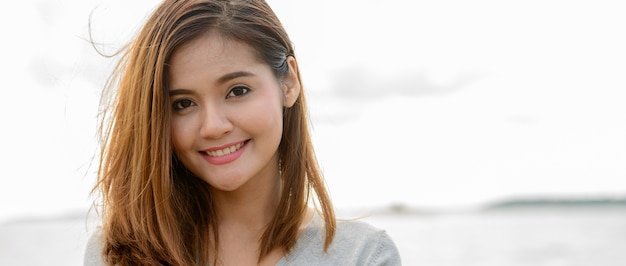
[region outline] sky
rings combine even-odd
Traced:
[[[450,208],[470,206],[517,196],[626,196],[626,190],[626,67],[626,5],[618,1],[578,1],[536,0],[524,1],[400,0],[378,1],[336,0],[330,1],[269,0],[294,42],[310,108],[315,148],[335,205],[340,208],[402,204],[423,207]],[[110,54],[129,40],[158,1],[32,0],[0,4],[0,27],[4,35],[0,44],[4,101],[0,108],[3,132],[0,139],[0,220],[26,215],[51,215],[88,208],[92,199],[88,194],[95,180],[97,144],[96,131],[99,94],[115,60],[101,57],[89,43],[89,22],[98,49]]]

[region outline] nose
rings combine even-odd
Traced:
[[[217,139],[229,133],[233,130],[233,125],[230,120],[226,111],[217,104],[207,106],[203,112],[203,116],[202,123],[200,131],[201,136],[206,138],[210,138]]]

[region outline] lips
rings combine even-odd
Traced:
[[[222,146],[216,147],[202,151],[200,153],[208,163],[215,165],[221,165],[230,163],[238,159],[243,153],[247,145],[250,140],[240,142],[227,144]]]

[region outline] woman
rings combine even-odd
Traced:
[[[96,188],[102,198],[103,226],[92,237],[86,249],[85,265],[399,265],[400,261],[396,247],[386,233],[360,222],[336,222],[332,205],[317,164],[308,130],[306,106],[300,75],[292,44],[278,19],[263,0],[224,0],[182,1],[166,0],[152,13],[134,41],[128,46],[109,86],[118,88],[102,121],[103,144]],[[310,208],[309,203],[320,207],[318,211]]]

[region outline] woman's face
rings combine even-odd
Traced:
[[[299,92],[299,83],[293,85],[293,71],[288,75],[287,82],[279,82],[268,65],[261,62],[257,57],[254,50],[244,43],[221,37],[221,34],[209,33],[180,47],[174,52],[169,65],[169,89],[171,109],[172,140],[174,151],[178,157],[188,169],[215,189],[223,191],[235,191],[251,181],[278,176],[278,160],[277,149],[281,140],[283,124],[283,107],[290,107],[295,101]],[[291,58],[290,66],[295,66],[295,61]]]

